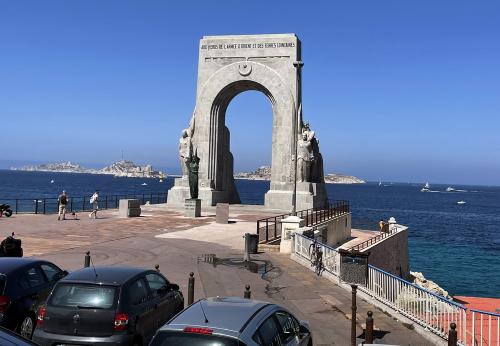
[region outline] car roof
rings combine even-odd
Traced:
[[[72,272],[61,280],[60,283],[69,282],[92,283],[118,285],[122,285],[139,274],[147,272],[153,272],[153,270],[142,268],[134,267],[98,266],[100,267],[88,267]]]
[[[201,326],[219,330],[223,330],[233,332],[228,334],[236,336],[241,333],[249,321],[260,311],[269,306],[274,306],[272,304],[256,300],[246,299],[238,297],[213,297],[200,300],[195,303],[172,319],[169,323],[163,326],[161,330],[183,329],[184,326]],[[205,316],[208,321],[205,321]]]
[[[38,263],[49,263],[45,261],[34,258],[12,257],[0,257],[0,273],[7,274],[11,273],[21,268],[31,264]]]

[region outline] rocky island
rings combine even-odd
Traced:
[[[140,166],[131,161],[121,160],[101,169],[91,169],[83,167],[81,165],[69,162],[53,163],[21,167],[19,168],[11,168],[11,170],[28,171],[58,172],[69,173],[105,174],[112,175],[119,177],[130,177],[153,178],[163,178],[165,175],[160,171],[155,171],[151,165]]]
[[[271,174],[271,166],[261,166],[253,172],[244,172],[235,174],[235,179],[260,180],[270,180]],[[342,184],[356,184],[365,183],[365,181],[356,177],[352,176],[334,173],[325,175],[325,183]]]

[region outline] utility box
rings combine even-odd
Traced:
[[[140,201],[137,199],[121,199],[119,202],[119,216],[124,218],[129,217],[139,217],[141,214]]]
[[[366,286],[367,281],[368,277],[368,258],[369,254],[367,253],[354,252],[341,249],[338,253],[341,255],[340,264],[340,280],[351,285],[361,285]]]

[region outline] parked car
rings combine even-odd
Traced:
[[[312,339],[308,325],[304,322],[300,322],[286,309],[274,304],[253,300],[231,297],[224,298],[217,297],[200,300],[183,311],[158,330],[149,346],[186,345],[192,346],[213,345],[225,346],[278,345],[312,345]]]
[[[89,267],[71,273],[56,284],[44,307],[39,310],[38,319],[38,326],[32,339],[43,346],[58,344],[97,345],[147,345],[157,329],[174,315],[183,309],[184,299],[178,285],[171,283],[160,273],[154,270],[130,267]]]
[[[0,327],[0,345],[5,346],[38,346],[35,343],[30,341],[9,330],[2,327]]]
[[[2,257],[0,260],[0,326],[4,327],[17,332],[27,339],[31,338],[36,325],[36,314],[38,309],[45,301],[55,283],[68,273],[51,262],[30,258]]]

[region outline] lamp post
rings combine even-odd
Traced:
[[[295,111],[296,117],[294,125],[294,142],[295,152],[294,157],[295,161],[294,166],[294,186],[292,204],[292,215],[296,216],[297,188],[297,180],[298,158],[297,159],[298,152],[297,143],[300,119],[299,109],[301,102],[301,94],[299,88],[299,82],[301,75],[301,69],[304,65],[303,61],[298,60],[292,63],[296,69],[296,98]]]

